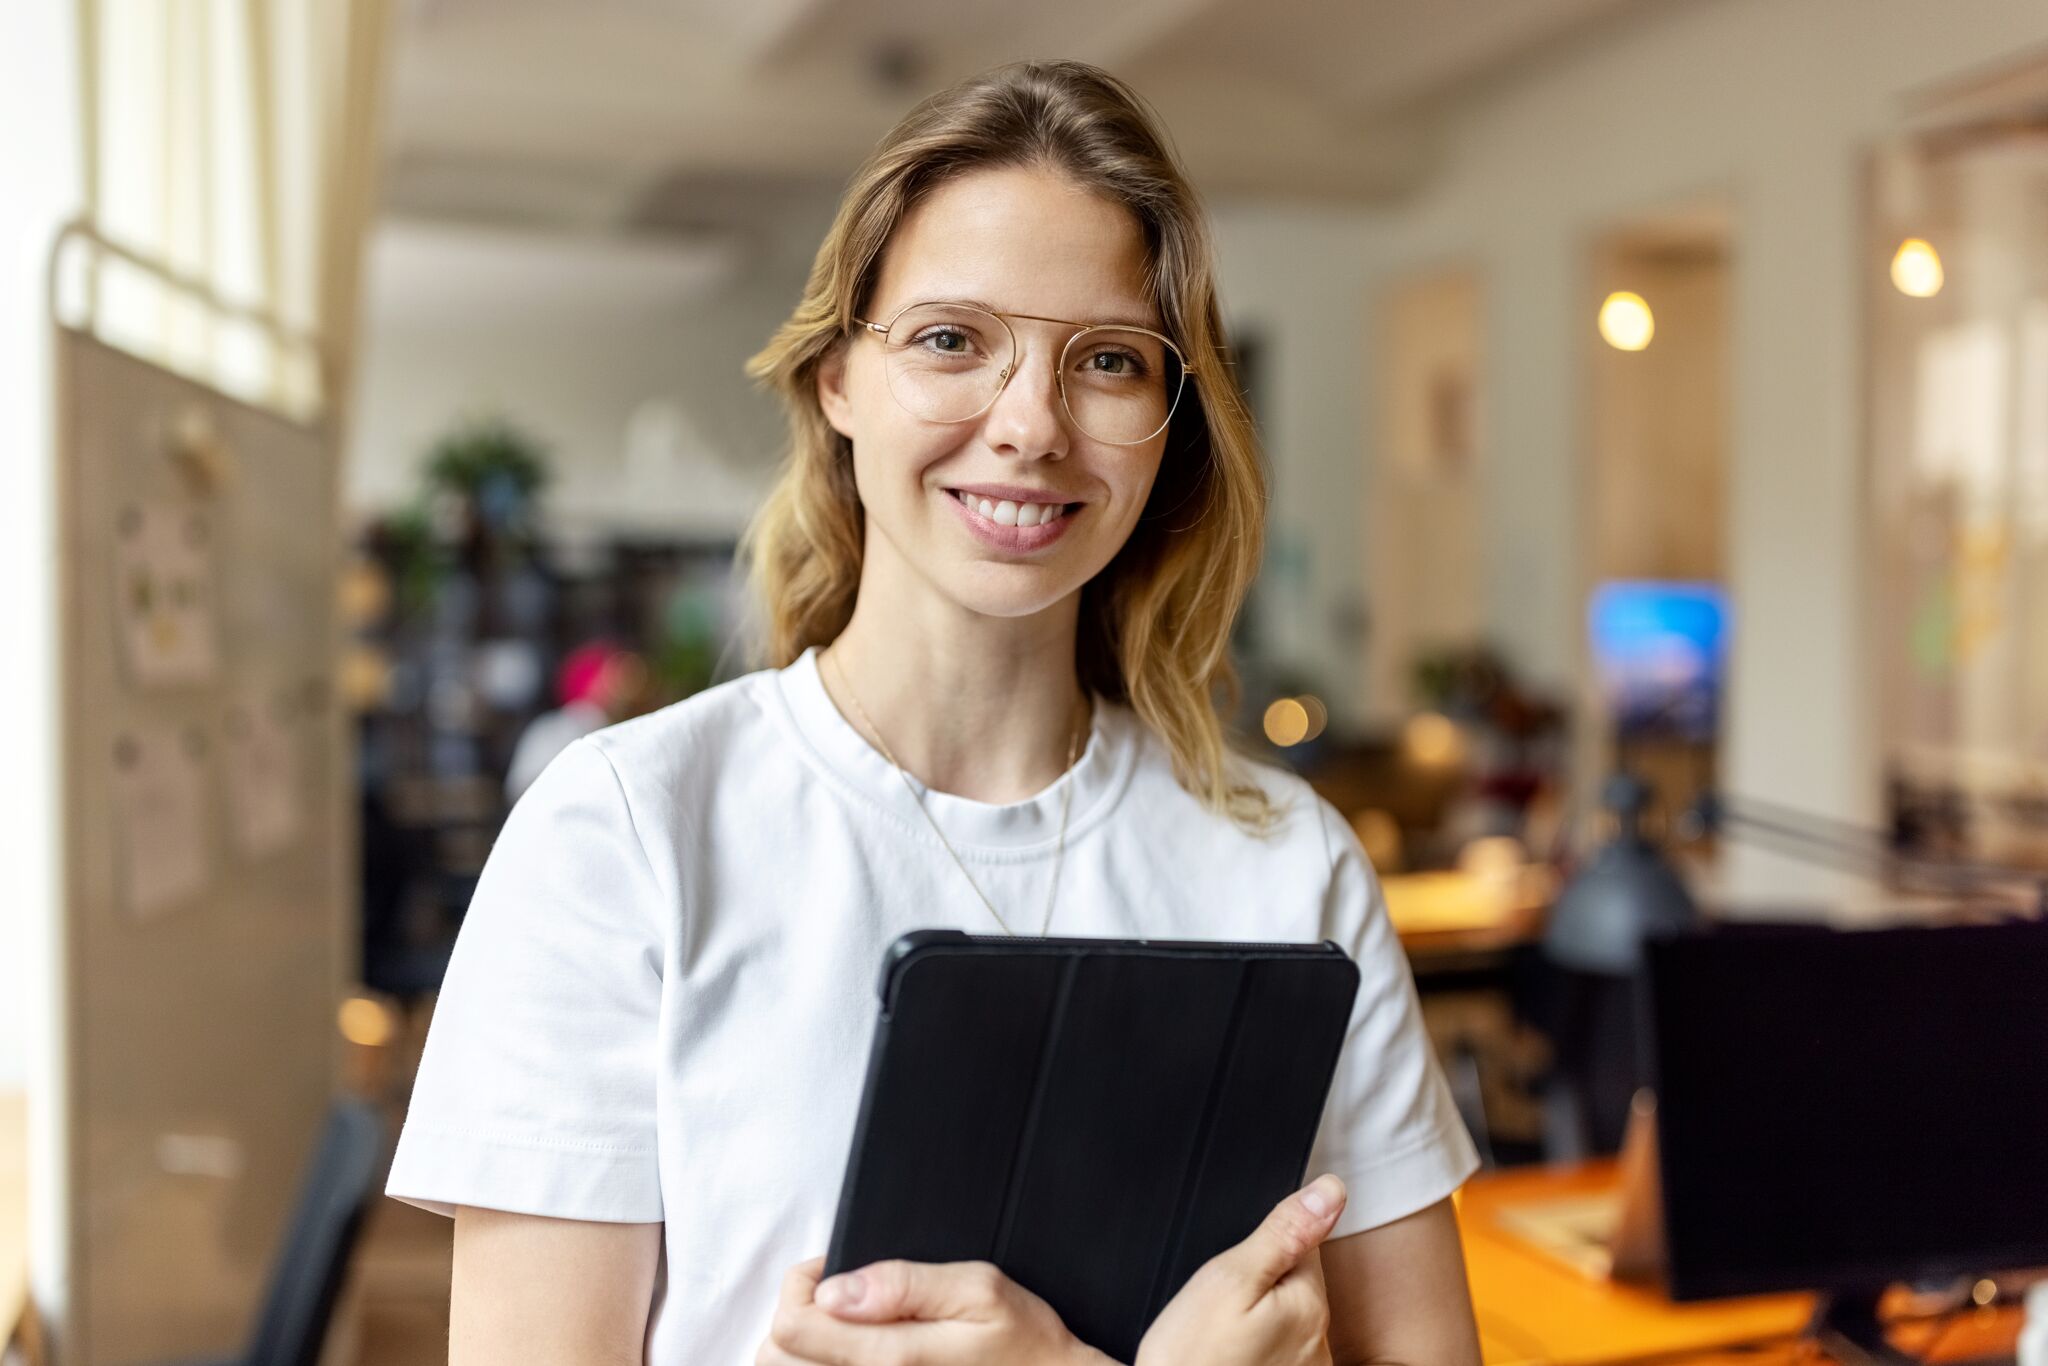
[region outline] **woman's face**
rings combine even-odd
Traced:
[[[887,343],[878,333],[859,331],[821,364],[818,394],[829,422],[852,443],[856,484],[867,516],[867,573],[884,556],[935,592],[978,614],[1013,618],[1036,614],[1066,600],[1105,567],[1127,540],[1149,496],[1166,444],[1164,432],[1131,446],[1105,444],[1076,429],[1062,405],[1056,369],[1074,326],[1005,317],[1016,339],[1015,370],[989,408],[964,422],[934,422],[912,415],[891,392]],[[1122,207],[1045,170],[1010,168],[969,173],[938,186],[903,218],[885,251],[866,319],[886,323],[909,304],[969,301],[1000,315],[1026,314],[1085,323],[1115,322],[1165,330],[1145,287],[1145,245],[1139,223]],[[1004,501],[1064,507],[1056,522],[1027,531],[1002,523]],[[924,342],[941,350],[962,344],[955,338]],[[996,516],[980,513],[985,498]]]

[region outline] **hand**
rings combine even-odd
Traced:
[[[1334,1227],[1347,1195],[1337,1177],[1325,1175],[1279,1204],[1247,1239],[1205,1263],[1165,1307],[1140,1343],[1139,1366],[1329,1366],[1329,1312],[1318,1249]]]
[[[756,1354],[756,1366],[943,1366],[947,1363],[1009,1366],[1109,1366],[1108,1359],[1077,1341],[1047,1304],[986,1263],[927,1264],[888,1260],[820,1282],[822,1258],[800,1264],[787,1274],[769,1337]]]

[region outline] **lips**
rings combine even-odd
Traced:
[[[946,501],[955,508],[967,530],[988,547],[1012,553],[1026,553],[1045,548],[1061,537],[1084,505],[1077,503],[1041,503],[988,497],[996,489],[950,490],[945,490]],[[1034,511],[1039,514],[1036,521],[1023,520]]]

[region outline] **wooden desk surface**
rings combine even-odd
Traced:
[[[0,1092],[0,1352],[12,1341],[27,1301],[28,1287],[27,1247],[28,1237],[26,1154],[26,1100],[21,1092]]]
[[[1610,1192],[1618,1179],[1612,1161],[1570,1167],[1517,1169],[1480,1175],[1468,1183],[1458,1200],[1458,1213],[1486,1366],[1611,1366],[1654,1359],[1662,1366],[1820,1366],[1828,1359],[1799,1340],[1815,1302],[1810,1295],[1783,1295],[1677,1305],[1656,1291],[1593,1277],[1530,1245],[1501,1226],[1498,1215],[1507,1207]],[[1941,1323],[1911,1323],[1896,1329],[1899,1344],[1919,1352],[1936,1345],[1935,1361],[1959,1361],[2012,1349],[2021,1316],[2015,1307],[1969,1312]]]
[[[1463,871],[1392,874],[1381,879],[1389,915],[1403,946],[1411,954],[1474,953],[1497,951],[1527,941],[1539,933],[1554,890],[1548,869],[1530,867],[1492,876]]]

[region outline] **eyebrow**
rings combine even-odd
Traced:
[[[1152,321],[1138,316],[1111,316],[1097,319],[1091,322],[1078,322],[1074,320],[1053,320],[1065,323],[1073,323],[1080,326],[1121,326],[1150,331],[1164,332],[1164,321]],[[1039,316],[1001,308],[984,300],[960,297],[948,298],[943,297],[911,301],[915,303],[947,303],[971,306],[990,313],[1033,318]]]

